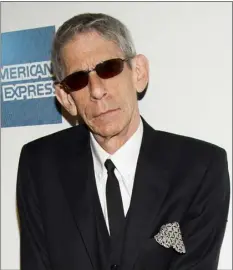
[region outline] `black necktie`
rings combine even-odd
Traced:
[[[125,219],[123,206],[120,189],[118,181],[114,173],[114,171],[115,167],[113,163],[110,159],[106,159],[105,166],[107,170],[108,174],[108,176],[106,186],[106,197],[108,213],[110,232],[111,238],[117,238],[119,234],[121,229],[124,224]]]

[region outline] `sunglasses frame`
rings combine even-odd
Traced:
[[[65,81],[71,76],[72,76],[77,73],[83,73],[88,76],[89,73],[93,71],[96,71],[98,76],[101,78],[98,73],[96,69],[107,62],[113,60],[121,60],[122,62],[123,63],[128,61],[134,57],[129,57],[124,59],[120,58],[114,58],[103,61],[99,63],[92,69],[88,70],[84,70],[76,71],[65,77],[61,82],[57,82],[57,84],[60,84],[66,92],[73,92],[78,91],[82,89],[88,85],[88,82],[86,85],[79,89],[72,89],[67,85]],[[112,78],[116,76],[122,72],[124,68],[124,66],[120,73],[108,78]]]

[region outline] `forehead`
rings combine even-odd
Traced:
[[[82,33],[74,36],[72,40],[68,41],[65,45],[62,50],[62,55],[65,67],[67,73],[71,73],[76,70],[85,69],[89,69],[95,67],[96,64],[100,62],[111,58],[122,57],[123,53],[116,43],[112,42],[114,41],[107,40],[95,32],[90,32],[88,33]]]

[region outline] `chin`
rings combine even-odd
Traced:
[[[122,125],[116,125],[116,123],[112,122],[111,123],[104,125],[97,126],[93,128],[93,132],[97,134],[102,137],[112,137],[120,133],[123,129],[124,128],[120,126]]]
[[[112,127],[104,127],[103,129],[103,127],[96,130],[97,131],[96,133],[102,137],[112,137],[116,135],[121,131],[119,130],[115,127],[116,128]]]

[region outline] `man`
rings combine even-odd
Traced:
[[[20,159],[17,186],[17,198],[20,221],[21,241],[21,270],[101,270],[105,269],[136,270],[216,270],[227,221],[229,202],[229,180],[226,151],[209,143],[152,129],[139,114],[137,95],[145,89],[148,83],[148,63],[146,57],[136,53],[127,28],[118,20],[103,14],[83,14],[74,17],[63,24],[57,32],[53,43],[52,62],[57,81],[55,85],[57,99],[70,114],[81,118],[84,123],[57,133],[36,140],[23,147]]]

